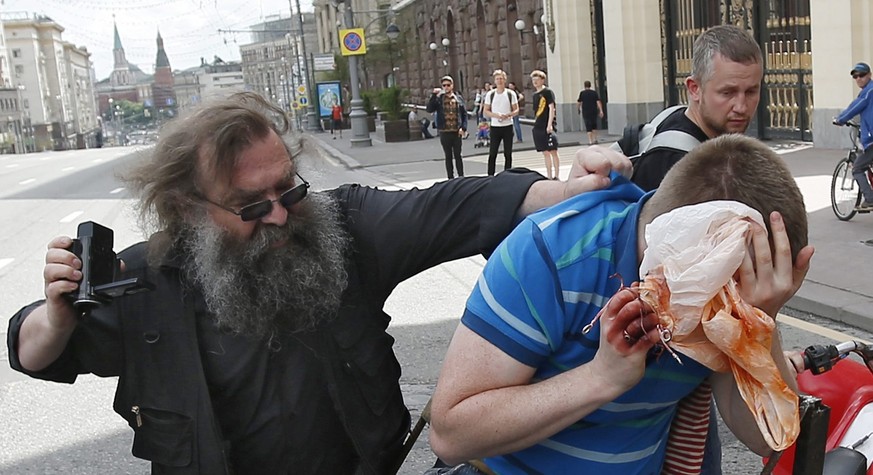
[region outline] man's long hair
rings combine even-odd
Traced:
[[[265,138],[271,130],[281,137],[288,132],[289,122],[284,112],[264,100],[261,96],[251,93],[238,93],[228,98],[205,104],[188,115],[168,123],[161,131],[161,137],[150,157],[123,177],[140,196],[140,219],[147,233],[164,231],[171,243],[180,235],[192,207],[202,202],[204,180],[225,180],[229,183],[233,172],[243,151],[256,141]],[[283,142],[292,160],[299,156],[306,145],[302,138],[288,135]]]

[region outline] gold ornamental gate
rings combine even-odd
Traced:
[[[685,80],[690,74],[693,43],[697,36],[707,28],[719,24],[732,24],[748,29],[762,47],[765,68],[761,99],[756,116],[747,133],[764,138],[788,138],[811,141],[812,81],[809,0],[663,0],[662,5],[662,53],[665,59],[665,94],[670,104],[688,104]]]

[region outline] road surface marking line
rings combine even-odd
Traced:
[[[24,185],[29,184],[36,181],[36,179],[32,178],[30,179],[29,179],[19,182],[19,185]]]
[[[869,344],[868,342],[848,334],[824,327],[792,317],[779,313],[776,320],[799,329],[825,337],[840,342],[854,340]]]
[[[0,269],[1,269],[7,265],[14,261],[14,259],[12,258],[2,258],[4,259],[0,259]]]
[[[110,194],[115,194],[119,193],[125,189],[124,187],[120,187],[115,189],[111,191],[110,190]]]
[[[5,168],[14,168],[20,166],[20,164],[10,164],[5,166],[7,167]]]
[[[60,171],[69,171],[75,169],[75,167],[73,166],[69,166],[64,168]]]
[[[100,158],[92,160],[92,163],[100,163],[104,161],[104,159]]]
[[[72,213],[71,213],[60,220],[60,223],[67,223],[71,222],[76,218],[84,213],[84,211],[77,211]]]

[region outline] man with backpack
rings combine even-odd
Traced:
[[[506,83],[506,73],[500,69],[496,69],[493,74],[496,87],[486,93],[483,103],[483,113],[490,121],[490,147],[487,168],[488,175],[495,175],[496,159],[501,142],[503,142],[504,154],[504,171],[512,167],[513,127],[513,118],[519,114],[518,100],[515,92],[505,87]]]
[[[758,106],[763,70],[762,57],[760,47],[747,31],[732,25],[721,25],[710,28],[699,36],[695,42],[692,55],[692,73],[686,80],[689,102],[688,106],[672,109],[668,115],[642,127],[639,144],[645,143],[648,126],[655,125],[650,146],[635,152],[632,146],[622,146],[622,151],[634,160],[634,174],[632,180],[646,191],[657,188],[667,171],[689,151],[688,142],[692,147],[698,143],[728,133],[745,133]]]

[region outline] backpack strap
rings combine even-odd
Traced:
[[[690,134],[686,132],[678,130],[670,130],[659,133],[656,133],[648,147],[646,152],[659,148],[668,148],[688,152],[701,143],[699,140]]]

